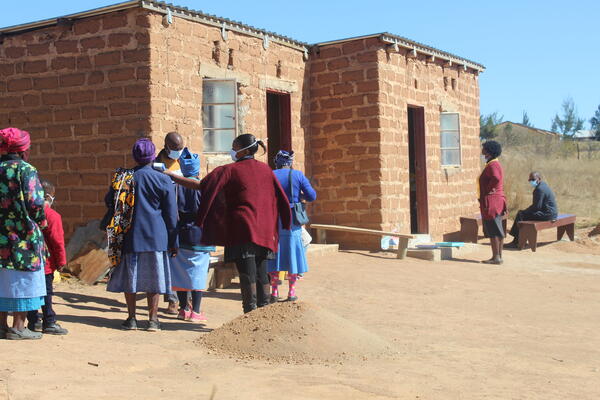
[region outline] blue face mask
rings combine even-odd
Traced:
[[[181,156],[183,152],[183,148],[182,150],[171,150],[167,148],[166,147],[168,157],[173,160],[178,160]]]
[[[534,188],[536,188],[538,186],[538,182],[535,180],[529,180],[529,184]]]

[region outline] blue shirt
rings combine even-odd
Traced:
[[[175,186],[167,175],[155,170],[149,165],[135,167],[134,172],[135,198],[131,229],[125,234],[123,245],[123,253],[168,251],[166,250],[178,247],[177,232],[177,222],[178,216],[177,203],[175,195]],[[106,203],[110,208],[114,195],[114,191],[111,187],[105,198]]]
[[[285,192],[291,204],[292,203],[297,203],[303,200],[310,202],[316,200],[316,192],[311,185],[309,181],[301,171],[292,169],[292,181],[294,194],[294,198],[291,198],[290,184],[289,181],[290,169],[286,168],[282,168],[273,171]]]

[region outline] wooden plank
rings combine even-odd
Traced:
[[[333,225],[315,224],[311,224],[310,227],[319,230],[325,230],[346,232],[355,233],[365,234],[369,235],[388,236],[410,239],[415,237],[412,235],[400,234],[396,232],[390,232],[375,230],[361,228]]]
[[[110,262],[106,251],[102,249],[94,249],[85,255],[78,258],[70,263],[75,264],[79,264],[80,271],[79,278],[82,282],[88,285],[92,285],[104,277],[109,270],[110,266]]]
[[[536,230],[544,230],[567,225],[574,224],[576,220],[576,216],[574,215],[564,214],[566,215],[560,215],[556,221],[523,221],[519,222],[520,226],[530,225],[534,226]]]

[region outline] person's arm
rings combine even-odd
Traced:
[[[161,203],[161,213],[166,226],[168,237],[168,247],[170,255],[174,257],[177,253],[178,243],[178,234],[177,230],[178,214],[177,201],[175,193],[174,185],[170,184],[165,185],[165,189]]]
[[[53,263],[59,271],[66,265],[66,254],[64,242],[64,230],[61,216],[57,213],[50,213],[47,215],[48,227],[44,233],[45,240]]]
[[[301,200],[305,200],[309,202],[311,202],[315,201],[317,196],[316,192],[304,174],[301,173],[299,174],[300,184]]]
[[[196,224],[202,228],[205,220],[217,196],[228,181],[230,177],[230,170],[223,167],[218,167],[202,179],[199,184],[200,186],[200,191],[202,195],[202,200],[199,207]]]
[[[197,180],[184,177],[167,170],[162,172],[167,175],[176,183],[184,187],[195,190],[200,190],[200,181]]]
[[[43,189],[36,170],[31,166],[23,167],[21,185],[24,196],[25,206],[31,219],[42,229],[46,229],[47,225],[46,217],[44,209],[45,202]]]
[[[532,204],[530,208],[530,211],[536,212],[541,211],[543,211],[544,207],[545,199],[546,197],[544,191],[538,188],[536,188],[533,193],[533,199]]]

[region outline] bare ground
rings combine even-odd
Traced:
[[[538,251],[506,251],[504,266],[487,266],[476,262],[489,256],[489,247],[484,245],[464,259],[434,263],[410,259],[402,261],[384,253],[346,252],[311,259],[311,272],[298,284],[299,296],[391,343],[397,355],[392,358],[298,364],[274,360],[241,360],[203,348],[198,339],[242,314],[237,288],[209,293],[202,302],[210,320],[206,326],[194,325],[162,315],[163,332],[123,332],[118,328],[126,313],[122,297],[105,292],[105,285],[90,287],[65,282],[57,286],[56,308],[60,323],[72,332],[64,337],[47,336],[37,342],[0,342],[3,362],[0,366],[0,399],[110,399],[131,396],[138,398],[253,399],[281,397],[288,399],[596,399],[600,397],[600,261],[597,243],[584,240],[578,243],[557,243],[539,246]]]

